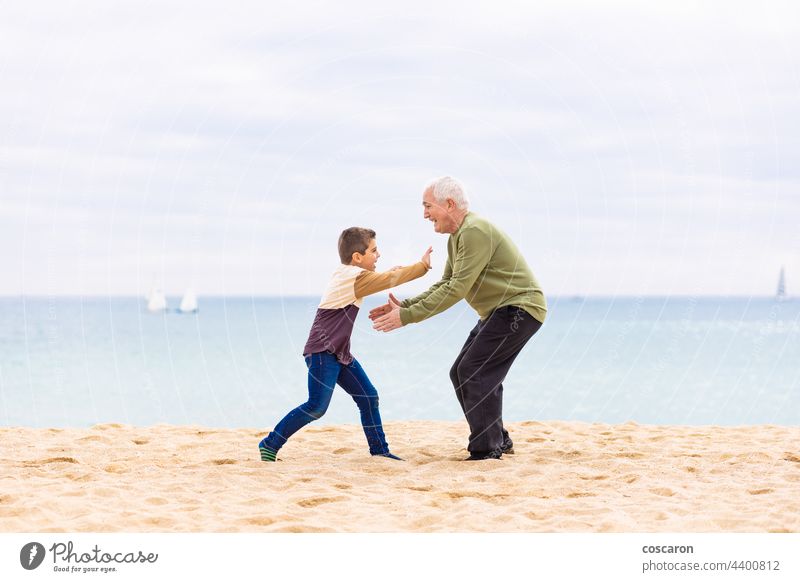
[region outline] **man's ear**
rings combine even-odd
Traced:
[[[452,198],[447,198],[446,200],[447,206],[447,210],[450,211],[454,210],[457,206],[455,202]]]

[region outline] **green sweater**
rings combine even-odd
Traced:
[[[497,308],[512,305],[521,307],[539,322],[544,322],[547,309],[544,295],[538,283],[518,249],[508,236],[486,220],[469,211],[456,233],[450,235],[448,242],[448,257],[442,278],[426,291],[415,297],[403,301],[400,315],[403,325],[419,322],[444,311],[464,298],[483,320]]]

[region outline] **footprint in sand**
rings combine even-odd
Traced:
[[[650,490],[650,492],[656,495],[666,497],[671,497],[675,495],[675,492],[668,488],[655,488]]]
[[[275,523],[276,519],[269,517],[254,517],[242,520],[241,520],[244,524],[259,526],[267,526],[271,525]]]
[[[769,488],[765,488],[761,489],[752,489],[748,490],[748,493],[752,495],[758,495],[767,494],[773,492],[773,489]]]
[[[23,462],[23,466],[34,467],[39,467],[43,465],[57,463],[65,463],[78,464],[79,462],[75,459],[71,457],[52,457],[54,458],[49,458],[32,461],[27,461]]]
[[[224,459],[218,459],[212,460],[212,463],[216,465],[223,465],[238,464],[236,463],[239,462],[234,459],[226,458],[222,458]]]
[[[340,448],[333,451],[333,454],[339,455],[348,453],[353,452],[353,449],[344,447],[345,448]]]
[[[336,497],[318,497],[303,499],[297,502],[300,507],[309,508],[315,507],[319,505],[329,503],[341,501],[346,499],[345,497],[340,496]]]
[[[56,463],[75,463],[75,464],[79,463],[77,460],[71,457],[53,457],[55,458],[50,458],[39,461],[43,464]]]
[[[120,495],[120,491],[112,488],[106,487],[101,487],[95,488],[91,492],[93,496],[105,498],[117,497]]]
[[[447,497],[454,500],[458,500],[464,498],[474,498],[487,501],[502,500],[507,499],[511,495],[502,493],[492,494],[488,494],[480,492],[462,491],[451,491],[447,492],[444,492]]]

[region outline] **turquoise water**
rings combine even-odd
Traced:
[[[200,311],[197,315],[149,314],[140,299],[0,298],[0,423],[8,425],[84,427],[105,421],[135,424],[175,423],[225,427],[271,427],[286,411],[306,399],[306,367],[300,355],[319,298],[200,298]],[[775,302],[764,298],[551,298],[548,322],[520,355],[504,385],[506,421],[536,419],[685,424],[800,424],[800,301]],[[477,316],[463,303],[434,319],[387,334],[374,333],[365,312],[380,301],[366,301],[355,327],[351,349],[379,389],[384,420],[415,419],[461,420],[462,416],[448,378],[448,370]],[[322,423],[358,423],[356,407],[343,391],[339,391]]]

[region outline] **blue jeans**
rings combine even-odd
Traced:
[[[308,368],[308,386],[309,396],[307,401],[291,411],[280,421],[264,441],[267,446],[278,451],[293,434],[306,425],[324,415],[329,405],[335,387],[337,383],[352,397],[359,409],[363,429],[372,455],[389,453],[389,448],[385,438],[378,406],[379,400],[377,391],[356,359],[348,365],[343,365],[330,352],[320,352],[304,357]]]

